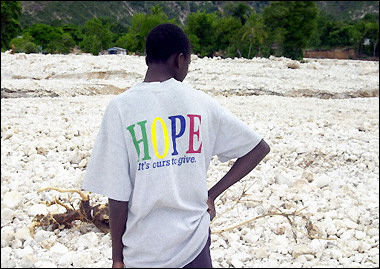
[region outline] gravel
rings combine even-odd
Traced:
[[[294,63],[291,59],[273,57],[269,59],[255,58],[251,60],[242,59],[198,58],[193,55],[189,74],[185,81],[198,89],[206,92],[263,136],[272,150],[254,170],[219,197],[216,202],[217,216],[211,225],[212,235],[211,253],[214,267],[379,267],[379,63],[348,60],[306,59],[306,63]],[[65,212],[61,206],[43,204],[56,196],[66,200],[69,195],[51,191],[38,193],[39,189],[50,186],[68,189],[80,189],[86,167],[105,108],[114,95],[142,80],[146,68],[143,57],[118,55],[91,56],[87,55],[31,55],[2,53],[1,70],[1,250],[1,267],[110,267],[112,263],[110,234],[104,234],[92,224],[76,222],[73,228],[53,231],[37,228],[33,239],[29,233],[29,227],[35,214]],[[228,170],[234,162],[221,163],[217,158],[213,158],[208,173],[208,185],[212,187]],[[91,203],[105,203],[106,197],[92,194]],[[229,231],[218,232],[251,219],[255,219]],[[260,217],[275,212],[284,214]],[[296,210],[300,216],[292,216]]]

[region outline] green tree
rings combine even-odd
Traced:
[[[76,25],[72,24],[67,24],[60,27],[61,28],[63,33],[71,34],[70,35],[76,44],[74,45],[79,45],[79,44],[83,39],[83,35],[80,27]]]
[[[155,27],[160,24],[165,23],[169,23],[178,24],[178,22],[174,19],[169,20],[165,13],[163,11],[161,6],[158,5],[151,7],[149,14],[137,13],[133,15],[131,25],[128,30],[127,34],[123,35],[117,40],[115,44],[120,47],[124,48],[130,52],[134,52],[139,54],[143,54],[145,50],[145,46],[146,38],[150,31]]]
[[[379,25],[378,20],[377,22],[369,23],[365,35],[369,40],[372,48],[372,56],[374,57],[379,56],[379,46],[378,48],[379,42]],[[368,55],[371,55],[368,51]]]
[[[270,3],[270,5],[265,8],[263,13],[265,26],[267,26],[271,34],[281,35],[276,38],[282,41],[281,47],[283,56],[294,59],[303,59],[303,50],[307,45],[310,38],[316,26],[318,10],[314,2],[312,1],[275,1]]]
[[[136,41],[133,35],[129,33],[127,33],[118,38],[119,39],[115,42],[115,46],[117,47],[124,48],[128,51],[131,52],[136,52],[138,49]]]
[[[261,56],[262,55],[262,51],[265,39],[267,38],[267,33],[266,33],[262,19],[260,16],[254,13],[251,13],[251,14],[243,28],[243,34],[241,38],[242,41],[248,41],[249,43],[249,48],[247,58],[251,58],[251,50],[253,45],[255,51],[256,52],[252,54]]]
[[[12,39],[9,43],[12,47],[13,44],[16,53],[21,53],[21,52],[29,54],[30,53],[38,53],[39,51],[38,47],[33,41],[33,37],[28,34],[25,34],[25,35],[18,37]]]
[[[234,2],[236,1],[226,4],[225,9],[227,15],[232,16],[239,19],[242,25],[244,25],[249,17],[253,9],[246,3],[238,1]]]
[[[29,27],[24,30],[23,35],[29,35],[33,38],[33,42],[39,46],[40,46],[43,53],[61,53],[65,54],[69,53],[74,46],[75,46],[75,42],[70,33],[64,31],[68,29],[64,27],[54,27],[49,25],[43,24],[36,24]]]
[[[21,5],[19,1],[1,1],[1,50],[5,50],[9,48],[9,41],[18,35],[21,29],[19,21],[19,17],[21,16]]]
[[[327,21],[320,27],[320,38],[319,47],[326,49],[329,49],[339,47],[349,47],[358,49],[360,42],[362,36],[361,31],[365,32],[365,29],[361,29],[356,24],[356,27],[353,23],[349,23],[340,21]],[[365,25],[358,25],[365,27]]]
[[[44,51],[46,51],[50,42],[58,42],[61,38],[63,31],[59,28],[44,24],[35,24],[30,27],[26,28],[23,32],[24,35],[26,33],[33,37],[34,41],[37,45],[41,46]]]
[[[217,20],[215,28],[216,35],[215,46],[215,50],[220,50],[224,51],[225,50],[232,44],[234,40],[239,39],[239,30],[240,30],[242,26],[240,20],[237,18],[231,16],[229,17],[224,17]]]
[[[75,42],[71,36],[71,35],[67,33],[63,33],[59,38],[51,40],[48,44],[47,49],[46,51],[49,53],[57,53],[66,54],[70,53],[71,49],[75,46]]]
[[[329,48],[331,48],[335,46],[339,46],[340,41],[338,40],[332,40],[331,35],[331,33],[338,31],[341,27],[341,23],[330,21],[326,21],[322,26],[321,24],[320,33],[320,41],[319,46],[324,49]]]
[[[114,18],[112,17],[101,17],[99,18],[104,26],[109,29],[112,34],[112,39],[111,43],[115,43],[118,38],[127,33],[127,27],[122,24]]]
[[[102,44],[100,40],[98,39],[96,35],[85,35],[83,39],[80,44],[80,46],[85,52],[90,53],[97,56],[102,49]]]
[[[310,37],[309,41],[307,45],[307,48],[316,49],[318,49],[322,47],[322,43],[321,39],[324,38],[323,32],[326,28],[328,23],[331,21],[330,17],[323,12],[319,11],[318,15],[317,16],[317,27],[315,27]]]
[[[353,26],[360,35],[357,42],[356,46],[358,54],[365,54],[373,57],[378,56],[379,29],[379,25],[378,18],[371,14],[367,14],[367,15],[354,25]]]
[[[358,42],[360,38],[360,34],[355,28],[353,25],[346,24],[342,24],[339,28],[334,31],[330,32],[328,38],[329,36],[329,43],[330,47],[334,47],[343,46],[347,47],[348,46],[352,47],[356,45]]]
[[[93,18],[86,21],[83,27],[83,40],[79,44],[80,48],[84,51],[96,55],[98,55],[101,50],[107,49],[111,46],[112,42],[113,35],[110,29],[110,24],[103,24],[101,20],[97,18]]]
[[[201,12],[197,11],[199,12],[189,14],[186,20],[185,27],[185,31],[189,38],[194,53],[198,54],[202,57],[207,56],[212,56],[217,49],[215,45],[216,39],[216,31],[218,18],[216,13],[211,13]]]

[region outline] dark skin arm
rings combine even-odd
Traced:
[[[269,145],[262,139],[259,144],[248,153],[242,157],[238,158],[234,164],[222,179],[217,182],[208,192],[208,199],[207,204],[209,208],[208,211],[211,217],[211,221],[215,217],[216,213],[214,203],[215,199],[222,193],[231,186],[237,182],[241,179],[256,167],[265,156],[269,153],[270,149]]]
[[[108,199],[109,203],[110,228],[111,233],[112,245],[112,257],[113,263],[112,268],[124,268],[123,257],[123,249],[122,236],[125,231],[127,218],[128,218],[128,202],[119,201],[111,199]]]

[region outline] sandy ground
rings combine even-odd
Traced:
[[[193,56],[190,72],[185,81],[206,92],[263,136],[271,147],[271,152],[256,169],[217,199],[217,216],[211,225],[212,233],[211,253],[214,267],[379,267],[379,75],[378,62],[306,59],[306,63],[295,62],[285,58],[243,60],[239,59],[200,59]],[[2,53],[1,72],[1,267],[111,267],[111,239],[91,224],[76,222],[74,228],[50,231],[37,227],[34,239],[30,236],[28,227],[36,213],[63,212],[63,208],[56,205],[48,206],[42,203],[56,196],[65,199],[69,195],[51,191],[38,193],[38,189],[50,186],[79,189],[105,107],[114,95],[141,80],[146,69],[143,58],[135,56],[41,55],[11,55]],[[213,158],[208,173],[208,183],[210,187],[226,173],[233,162],[222,163]],[[103,203],[107,198],[92,194],[92,203]],[[289,68],[290,63],[300,66],[295,69]],[[222,231],[238,224],[236,229]]]

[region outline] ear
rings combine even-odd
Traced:
[[[186,59],[185,55],[183,53],[179,53],[176,58],[176,67],[178,68],[182,68],[182,66],[186,65],[187,62]]]
[[[183,53],[180,53],[176,55],[174,61],[175,66],[177,69],[181,67],[180,66],[184,63],[182,63],[181,56],[183,57]]]

